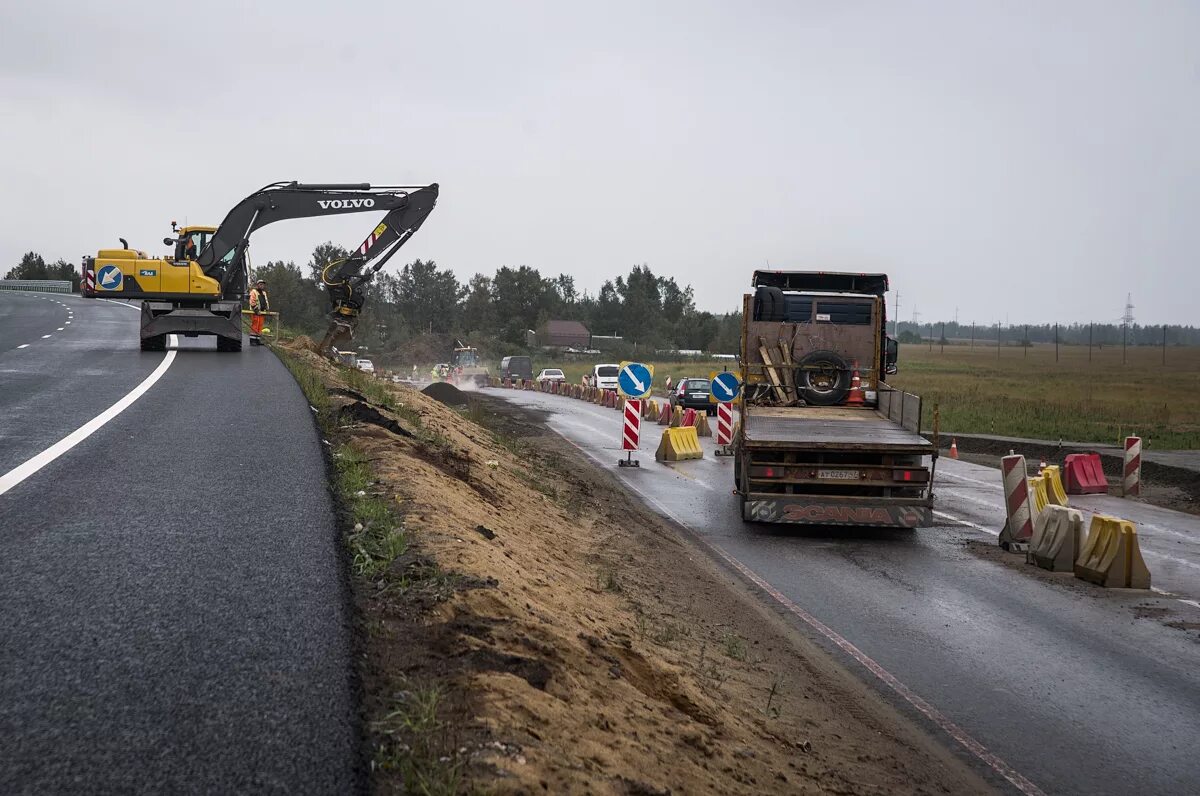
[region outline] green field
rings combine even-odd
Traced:
[[[1120,346],[1091,350],[1091,362],[1087,346],[1062,346],[1056,363],[1054,345],[1000,348],[958,345],[939,346],[901,345],[900,372],[889,380],[895,386],[925,398],[925,426],[931,427],[934,403],[939,404],[942,432],[977,433],[1115,444],[1126,434],[1141,434],[1148,447],[1160,449],[1200,449],[1200,347],[1167,347],[1165,367],[1162,348],[1129,347],[1124,365]]]

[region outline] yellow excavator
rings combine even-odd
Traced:
[[[220,227],[188,226],[180,228],[172,221],[173,236],[162,241],[174,250],[168,257],[154,258],[132,248],[121,238],[123,249],[101,249],[96,256],[83,258],[83,296],[142,300],[141,349],[149,351],[164,350],[168,333],[187,336],[216,335],[219,351],[240,351],[242,347],[241,308],[248,289],[248,248],[251,232],[280,220],[384,210],[388,212],[358,249],[323,280],[331,302],[332,331],[351,332],[365,299],[365,285],[422,224],[437,203],[438,184],[415,187],[281,182],[270,184],[240,201],[227,215]]]

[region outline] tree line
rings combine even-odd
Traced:
[[[902,321],[898,324],[900,342],[945,341],[949,343],[974,341],[981,344],[994,345],[999,338],[1001,345],[1027,345],[1058,342],[1064,345],[1094,345],[1101,346],[1126,344],[1132,346],[1143,345],[1160,346],[1164,344],[1164,334],[1167,345],[1200,345],[1200,328],[1182,325],[1151,325],[1111,323],[1029,324],[1006,324],[975,325],[952,322],[939,322],[920,324]]]
[[[3,278],[17,280],[62,280],[71,282],[73,292],[79,292],[82,276],[73,264],[61,259],[51,264],[47,264],[41,255],[31,251],[23,255],[18,265],[9,270]]]
[[[378,273],[369,284],[368,299],[358,325],[356,344],[385,354],[422,335],[454,336],[491,354],[527,351],[527,331],[539,329],[547,320],[580,320],[593,335],[620,336],[623,341],[606,345],[606,350],[618,353],[668,349],[692,349],[716,353],[736,353],[739,347],[740,313],[716,314],[696,309],[691,285],[680,286],[674,278],[655,275],[647,264],[633,266],[628,274],[605,281],[597,295],[579,290],[570,274],[544,276],[537,268],[501,266],[491,276],[479,272],[463,283],[452,270],[440,268],[434,260],[416,260],[401,267],[396,273]],[[347,257],[347,250],[330,242],[317,246],[304,269],[292,262],[270,261],[253,274],[267,280],[272,306],[283,311],[285,326],[312,335],[323,333],[328,321],[328,303],[319,277],[328,263]]]

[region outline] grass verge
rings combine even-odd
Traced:
[[[425,597],[444,598],[454,587],[454,576],[425,561],[402,567],[396,565],[409,550],[410,540],[403,518],[394,501],[380,490],[369,460],[350,443],[340,426],[324,373],[285,348],[274,347],[277,354],[295,378],[316,413],[319,428],[329,441],[332,464],[332,490],[342,523],[353,586],[360,600],[404,593],[419,585]],[[390,696],[383,710],[376,709],[368,726],[372,772],[377,790],[438,795],[459,793],[461,783],[461,765],[453,755],[447,755],[449,726],[438,717],[445,695],[438,686],[409,686]],[[425,434],[418,414],[401,406],[388,387],[356,370],[339,368],[338,374],[347,388],[365,397],[370,402],[402,416],[418,426],[418,434]],[[387,632],[383,622],[363,622],[368,635]]]

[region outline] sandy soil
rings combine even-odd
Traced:
[[[346,392],[336,369],[305,352],[298,352],[326,374],[343,424],[341,436],[373,461],[379,492],[402,509],[411,544],[390,570],[406,573],[403,586],[358,581],[355,586],[363,633],[365,703],[374,756],[388,744],[430,744],[429,735],[407,737],[384,719],[423,688],[439,692],[435,755],[460,773],[460,792],[637,794],[886,793],[977,793],[991,790],[976,774],[807,640],[673,528],[630,499],[612,479],[539,424],[536,416],[482,394],[457,411],[409,388],[390,387],[404,407],[393,413]],[[404,782],[387,770],[376,770],[372,784],[378,792],[400,792]]]

